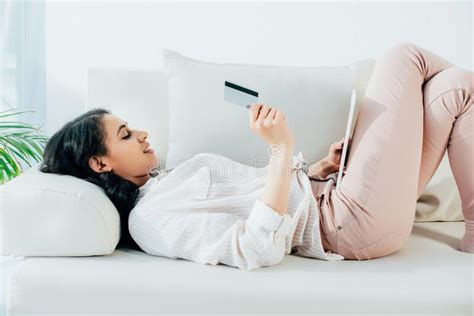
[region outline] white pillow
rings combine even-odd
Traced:
[[[67,175],[48,174],[40,172],[38,164],[0,187],[0,205],[1,255],[37,256],[81,256],[104,255],[113,253],[119,241],[120,233],[120,220],[118,212],[101,187],[75,177]]]
[[[343,137],[350,105],[351,90],[353,86],[353,76],[357,78],[356,84],[367,83],[374,61],[365,59],[357,64],[364,69],[355,76],[349,66],[317,67],[268,66],[258,65],[229,64],[204,62],[189,58],[166,48],[163,52],[163,62],[169,81],[169,139],[166,168],[171,169],[198,153],[207,152],[220,154],[245,164],[261,167],[268,163],[268,146],[249,129],[248,110],[224,101],[224,81],[234,82],[259,92],[259,101],[282,109],[295,138],[295,153],[302,151],[309,164],[318,161],[328,154],[329,145]],[[366,87],[359,89],[361,97]]]

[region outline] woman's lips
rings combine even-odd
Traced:
[[[154,150],[152,148],[148,148],[144,153],[154,153]]]

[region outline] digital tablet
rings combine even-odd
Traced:
[[[352,89],[351,101],[351,105],[350,109],[344,138],[344,142],[341,157],[338,175],[336,185],[336,190],[338,190],[342,179],[343,173],[345,167],[347,162],[347,158],[349,154],[349,146],[352,141],[352,137],[355,127],[359,111],[359,107],[356,103],[356,93],[355,89]]]

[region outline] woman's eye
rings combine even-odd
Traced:
[[[128,134],[121,139],[128,139],[131,135],[131,133]]]

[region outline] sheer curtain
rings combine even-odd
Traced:
[[[41,127],[42,132],[46,132],[46,86],[45,63],[45,5],[43,1],[7,0],[1,0],[0,6],[0,110],[15,108],[35,111],[35,113],[27,113],[16,116],[13,120],[19,120]]]

